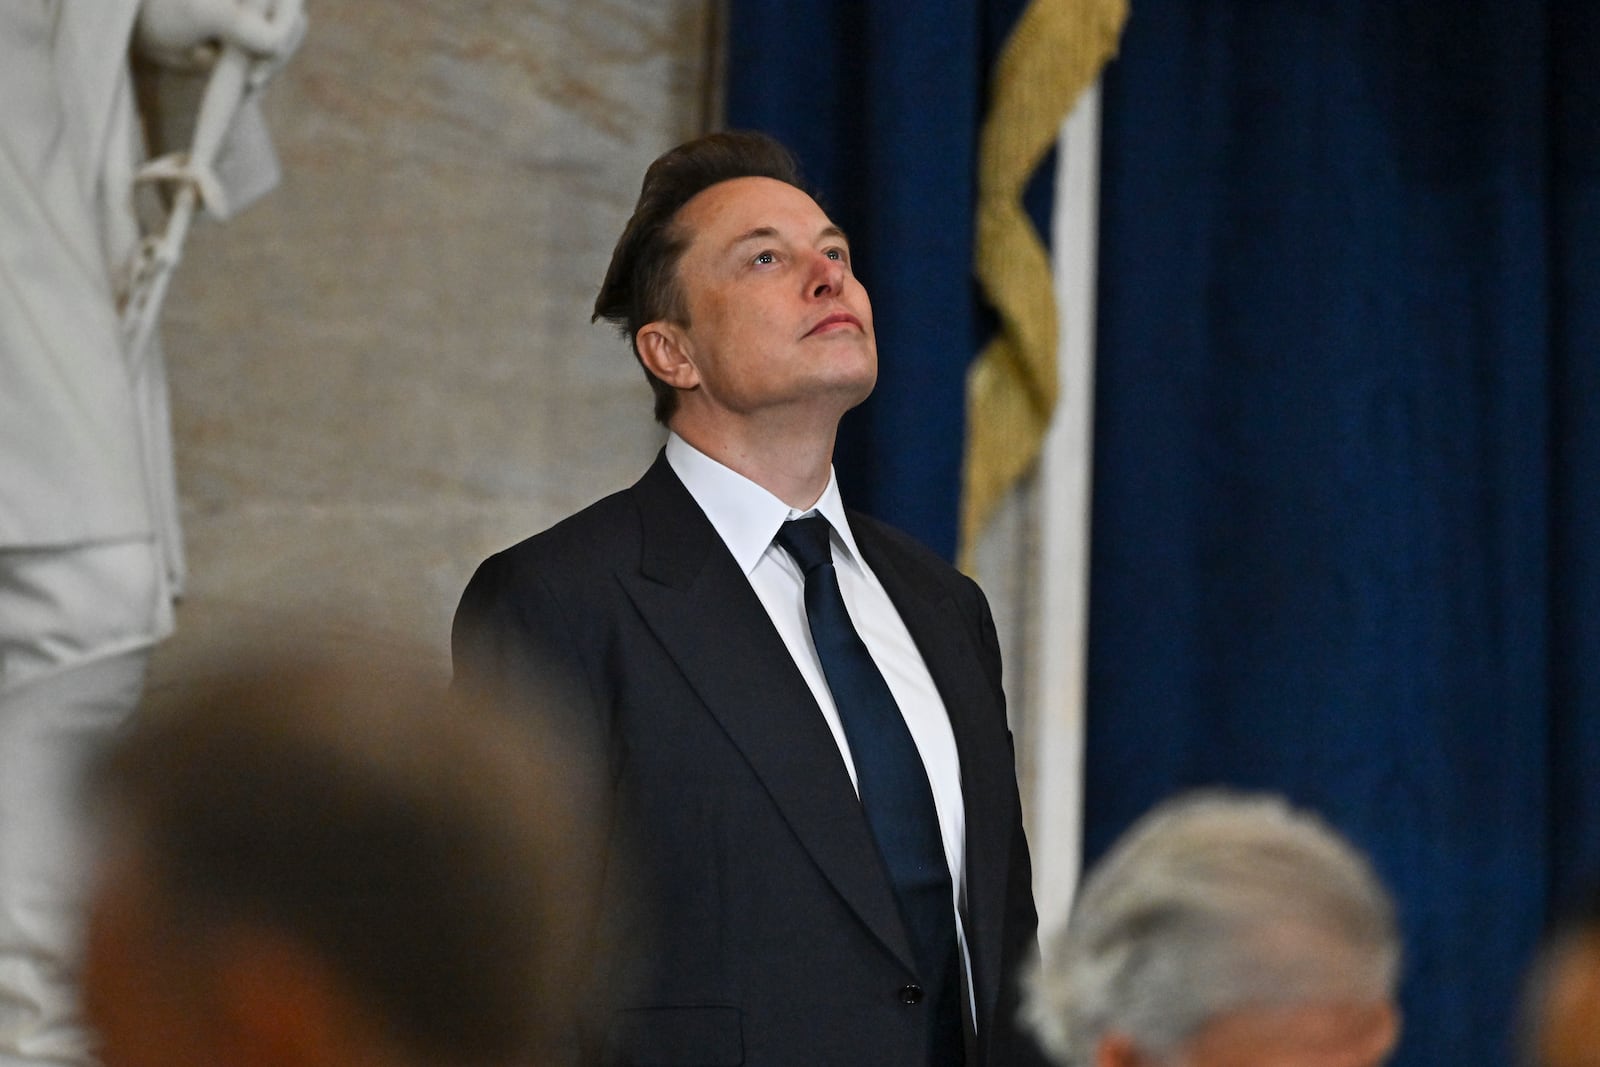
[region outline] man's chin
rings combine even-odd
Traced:
[[[875,368],[871,373],[853,376],[843,376],[836,382],[832,384],[830,391],[840,400],[842,411],[848,411],[861,404],[871,395],[876,383],[876,373]]]

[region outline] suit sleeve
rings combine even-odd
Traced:
[[[612,789],[603,712],[587,681],[579,636],[554,592],[513,551],[489,558],[478,569],[462,595],[452,626],[453,687],[473,702],[487,702],[536,719],[560,732],[576,756],[596,779],[586,793],[597,802],[587,821],[601,839],[595,843],[602,864],[595,927],[587,933],[594,969],[591,990],[581,998],[579,1017],[573,1020],[569,1044],[551,1062],[566,1067],[598,1063],[613,999],[610,990],[624,984],[615,972],[634,902],[626,895],[630,878],[619,876],[613,849],[616,832],[616,797]]]
[[[993,1023],[999,1032],[991,1067],[1050,1067],[1051,1062],[1039,1047],[1020,1017],[1021,987],[1026,974],[1038,958],[1037,914],[1033,891],[1030,853],[1023,824],[1019,817],[1012,829],[1004,924],[1006,943],[1001,954],[1005,964]],[[1006,705],[1002,684],[1001,654],[997,633],[987,599],[975,583],[971,583],[977,603],[980,659],[988,681],[1002,710]],[[1020,795],[1015,810],[1021,812]],[[1017,789],[1013,772],[1012,789]]]

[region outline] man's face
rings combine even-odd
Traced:
[[[689,418],[831,412],[834,419],[869,395],[876,378],[876,352],[871,309],[867,294],[852,272],[848,244],[843,235],[808,195],[788,184],[761,176],[725,181],[700,192],[679,210],[675,224],[691,237],[675,274],[689,322],[675,333],[693,370],[690,391],[680,394],[680,415]]]
[[[1538,1061],[1541,1067],[1600,1067],[1600,930],[1575,936],[1552,956],[1544,994],[1534,1010],[1534,1027]]]
[[[209,1011],[202,1002],[193,958],[162,929],[143,877],[126,858],[121,858],[103,870],[91,904],[83,983],[84,1009],[97,1036],[99,1060],[107,1067],[200,1067],[216,1061],[203,1042]]]
[[[1387,1061],[1399,1037],[1398,1013],[1390,1002],[1351,1001],[1305,1004],[1281,1007],[1257,1006],[1229,1011],[1212,1019],[1184,1043],[1179,1061],[1182,1067],[1379,1067]]]

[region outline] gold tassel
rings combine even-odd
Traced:
[[[1022,14],[1001,52],[991,82],[991,102],[980,136],[975,271],[982,290],[1000,318],[1000,330],[971,367],[967,380],[966,444],[959,543],[961,568],[970,572],[978,538],[1004,497],[1038,457],[1057,395],[1057,321],[1049,254],[1022,206],[1023,188],[1057,139],[1067,113],[1114,53],[1127,13],[1127,0],[1034,0]]]

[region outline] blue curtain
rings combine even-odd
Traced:
[[[1600,861],[1600,427],[1600,6],[1584,0],[1274,0],[1157,0],[1136,4],[1105,85],[1086,789],[1086,858],[1092,861],[1131,820],[1173,790],[1209,783],[1275,789],[1319,810],[1368,850],[1399,898],[1406,944],[1401,1065],[1507,1064],[1518,979],[1551,906]]]
[[[873,303],[880,362],[879,384],[871,399],[844,419],[835,465],[847,503],[900,527],[951,559],[956,547],[967,369],[993,328],[972,276],[977,133],[983,115],[989,67],[1026,0],[821,0],[801,5],[751,1],[729,4],[726,118],[729,127],[765,130],[783,141],[799,158],[807,181],[819,190],[824,207],[851,238],[856,267]],[[1030,191],[1029,206],[1037,220],[1049,217],[1048,164]]]

